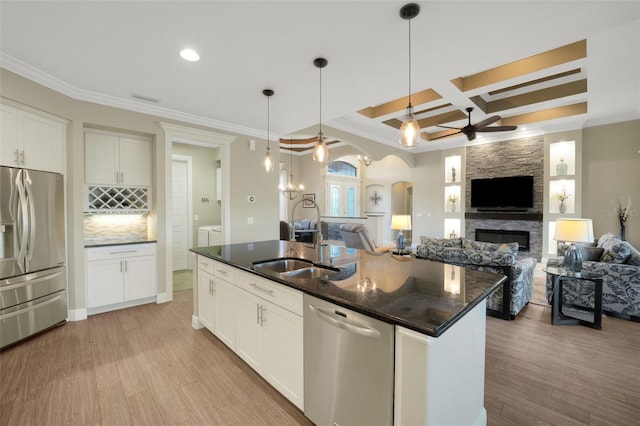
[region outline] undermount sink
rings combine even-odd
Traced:
[[[253,269],[260,272],[273,273],[283,277],[303,279],[313,279],[323,277],[340,271],[334,268],[315,265],[311,261],[303,259],[283,258],[285,259],[279,259],[256,262],[253,265]]]

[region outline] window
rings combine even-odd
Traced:
[[[327,169],[327,173],[336,175],[345,176],[357,177],[357,168],[349,163],[342,161],[333,161],[328,164]]]
[[[358,168],[345,161],[333,161],[327,165],[327,211],[329,216],[338,217],[356,217],[360,215],[360,202],[359,198],[360,190],[360,181],[358,177]]]

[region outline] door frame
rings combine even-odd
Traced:
[[[186,193],[186,200],[187,229],[185,230],[187,233],[187,268],[192,270],[194,266],[192,263],[192,257],[188,255],[188,249],[193,247],[193,235],[194,231],[193,226],[193,201],[192,194],[193,190],[192,169],[192,157],[178,154],[172,154],[172,166],[171,170],[172,178],[175,171],[173,167],[173,162],[181,162],[186,163],[187,168],[186,173],[187,186]],[[173,269],[173,262],[172,267]]]

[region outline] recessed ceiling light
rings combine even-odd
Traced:
[[[180,52],[180,56],[185,60],[195,62],[193,61],[198,61],[200,58],[197,52],[191,49],[184,49]]]

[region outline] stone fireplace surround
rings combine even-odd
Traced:
[[[543,240],[543,204],[544,140],[542,136],[533,137],[466,147],[465,200],[465,230],[466,238],[475,239],[476,229],[481,229],[529,232],[529,250],[520,252],[520,256],[531,256],[540,260],[542,256]],[[534,207],[525,212],[479,211],[470,207],[471,200],[470,185],[471,179],[515,176],[518,175],[534,175]]]

